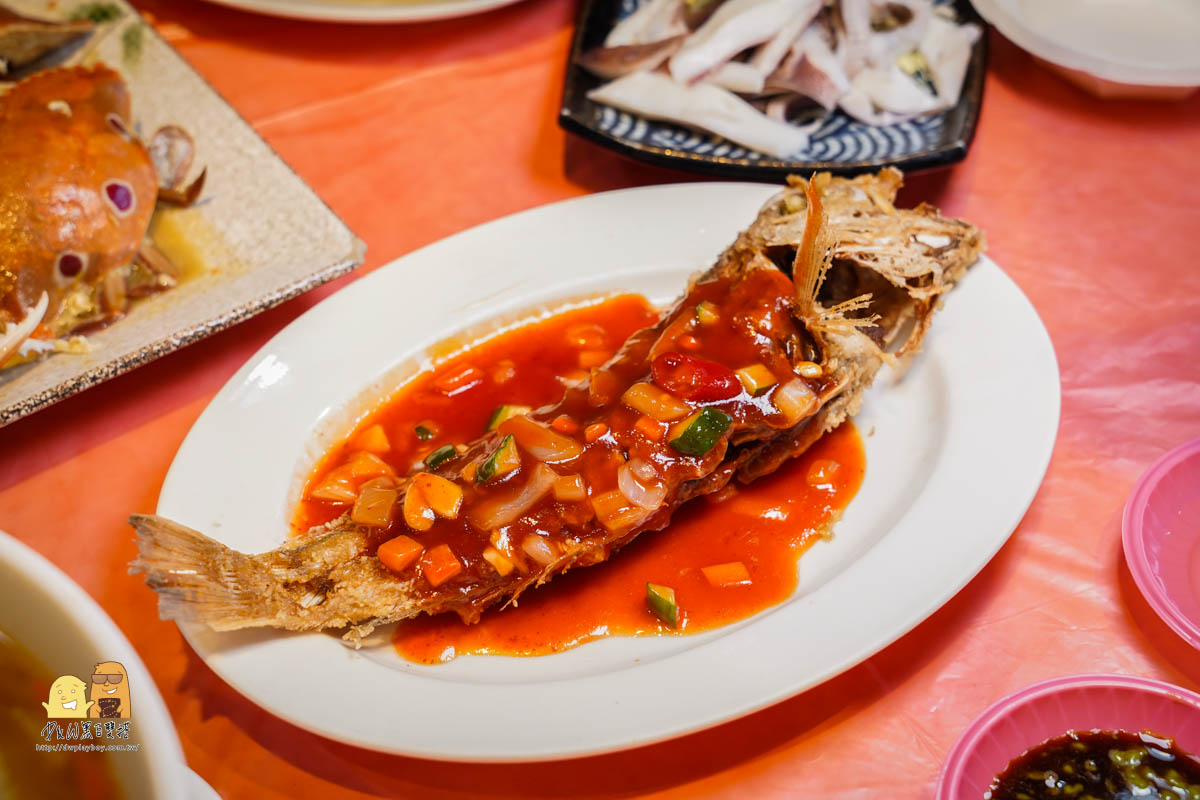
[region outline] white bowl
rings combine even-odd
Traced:
[[[141,743],[137,752],[106,753],[115,779],[127,798],[213,798],[212,790],[188,769],[176,731],[162,698],[143,662],[115,624],[84,590],[53,564],[14,538],[0,530],[0,628],[27,649],[56,677],[65,673],[85,678],[99,661],[120,661],[128,673],[132,714],[128,743]],[[31,754],[36,742],[29,742]]]
[[[1193,93],[1200,84],[1200,7],[1191,0],[972,0],[977,12],[1005,36],[1049,68],[1100,98],[1130,98],[1156,100],[1180,100]]]

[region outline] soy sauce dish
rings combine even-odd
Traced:
[[[1139,798],[1170,800],[1200,800],[1200,762],[1193,754],[1200,752],[1200,695],[1169,684],[1138,677],[1115,675],[1080,675],[1052,679],[1029,686],[993,704],[966,729],[949,753],[939,781],[935,800],[1042,800],[1046,798],[1073,798],[1077,800],[1120,800]]]

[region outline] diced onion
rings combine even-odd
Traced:
[[[500,433],[513,436],[519,446],[538,460],[552,463],[576,458],[583,453],[583,445],[574,439],[542,425],[523,415],[510,418],[501,423],[498,429]]]
[[[692,410],[690,406],[668,393],[650,383],[639,382],[627,389],[621,399],[624,404],[659,421],[669,421],[681,418],[689,414]]]
[[[795,425],[815,412],[818,406],[818,401],[814,392],[803,380],[793,379],[777,388],[772,398],[775,406],[783,414],[789,426]]]
[[[646,511],[655,511],[663,504],[668,488],[659,478],[651,465],[640,459],[633,459],[620,467],[617,472],[619,490],[628,500]],[[649,478],[641,477],[649,473]]]
[[[554,546],[545,538],[531,533],[522,541],[522,550],[535,561],[543,566],[547,566],[554,561],[557,556]]]
[[[544,464],[539,463],[533,469],[530,479],[516,492],[482,502],[469,509],[468,518],[475,527],[481,530],[488,531],[511,523],[531,508],[551,491],[557,477],[556,473]]]

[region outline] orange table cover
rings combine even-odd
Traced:
[[[157,27],[369,245],[364,269],[231,329],[0,430],[0,526],[65,568],[111,614],[145,659],[174,717],[190,765],[227,799],[319,797],[715,797],[925,798],[931,795],[943,759],[961,730],[987,705],[1012,690],[1046,677],[1088,671],[1135,673],[1200,689],[1200,658],[1154,618],[1129,577],[1120,549],[1120,509],[1137,476],[1165,449],[1200,435],[1200,279],[1195,242],[1200,231],[1200,94],[1180,103],[1099,102],[1060,80],[994,32],[981,122],[968,159],[950,169],[910,177],[902,201],[927,200],[986,229],[990,254],[1030,297],[1050,331],[1062,371],[1062,418],[1054,455],[1036,500],[1006,546],[972,582],[931,618],[877,655],[818,688],[742,719],[665,743],[598,757],[531,765],[465,765],[388,756],[325,740],[262,711],[215,676],[191,651],[173,624],[158,620],[154,595],[126,571],[135,550],[126,516],[154,510],[161,482],[183,437],[215,392],[266,340],[314,303],[366,272],[438,239],[499,216],[584,193],[692,178],[638,164],[563,134],[555,120],[577,5],[567,0],[530,0],[476,17],[407,26],[341,26],[271,19],[186,0],[138,2]]]

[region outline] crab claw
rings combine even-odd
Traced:
[[[0,335],[0,364],[6,362],[30,336],[41,322],[49,306],[49,295],[43,291],[38,302],[25,316],[20,322],[8,325]]]

